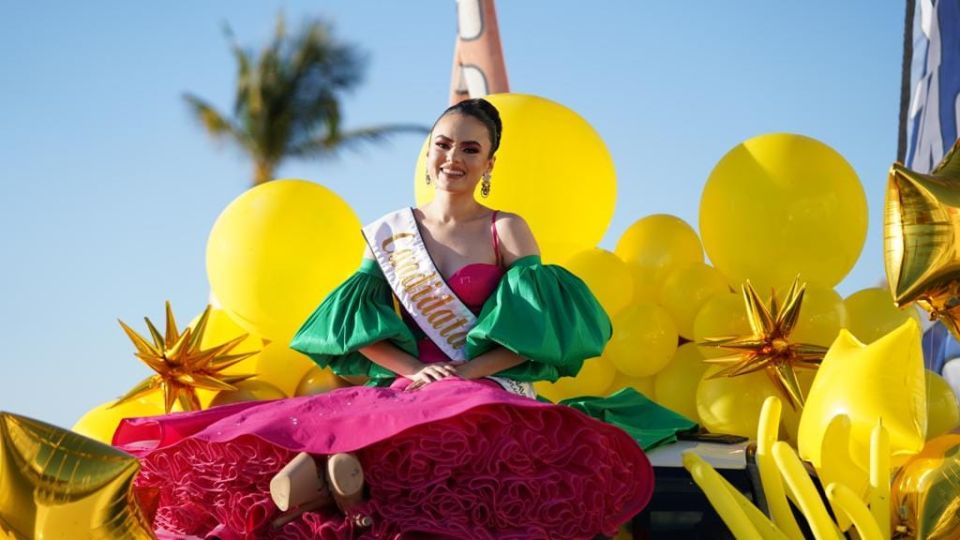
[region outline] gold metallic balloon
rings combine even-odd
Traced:
[[[899,531],[908,537],[930,540],[940,540],[960,538],[960,434],[946,434],[929,441],[920,452],[907,462],[894,479],[891,496],[895,510],[901,521]]]
[[[960,154],[958,141],[930,174],[922,174],[908,169],[900,163],[894,163],[890,169],[886,196],[884,229],[885,241],[884,252],[887,278],[894,301],[900,307],[915,301],[934,318],[940,319],[955,336],[960,338],[960,253],[957,248],[960,235]]]
[[[264,381],[254,379],[252,380],[246,380],[235,384],[236,390],[226,390],[218,392],[211,402],[210,407],[239,402],[281,399],[288,397],[284,392],[272,384]]]
[[[154,537],[132,492],[132,483],[140,467],[136,458],[109,446],[69,431],[39,421],[0,411],[0,537],[50,539],[148,539]]]

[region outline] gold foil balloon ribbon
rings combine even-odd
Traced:
[[[58,539],[148,539],[154,537],[134,497],[132,483],[140,467],[136,458],[116,449],[72,432],[39,421],[0,411],[0,537]]]
[[[886,196],[884,231],[885,242],[884,251],[886,272],[893,300],[900,307],[915,302],[931,314],[931,318],[941,319],[954,336],[960,338],[960,258],[958,243],[960,234],[960,141],[928,175],[907,169],[902,163],[894,163],[889,172]]]

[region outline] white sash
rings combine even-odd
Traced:
[[[429,338],[453,361],[466,361],[465,348],[466,334],[476,325],[476,317],[442,278],[426,249],[411,208],[406,208],[387,215],[363,228],[363,233],[386,278],[398,300]]]
[[[477,321],[476,317],[447,284],[436,267],[425,246],[411,208],[405,208],[382,217],[362,229],[363,234],[397,299],[427,336],[432,341],[453,361],[466,361],[465,346],[466,337]],[[500,377],[488,376],[509,392],[531,398],[537,398],[532,384]]]

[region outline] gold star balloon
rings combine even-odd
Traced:
[[[248,336],[243,334],[220,345],[207,349],[200,349],[211,308],[209,304],[194,327],[187,327],[182,333],[178,331],[170,303],[166,301],[166,331],[162,336],[149,318],[145,318],[152,340],[147,340],[120,320],[119,323],[137,349],[135,356],[157,373],[145,379],[118,400],[116,405],[160,389],[163,393],[165,410],[169,413],[177,400],[184,410],[199,410],[201,406],[196,392],[197,388],[218,391],[236,391],[235,383],[251,378],[254,374],[225,375],[221,371],[259,352],[255,351],[237,354],[227,354]]]
[[[0,538],[87,539],[112,539],[135,540],[155,538],[137,502],[131,486],[140,467],[136,458],[112,447],[63,429],[39,421],[0,411]]]
[[[894,163],[890,169],[886,194],[884,232],[884,253],[886,273],[893,299],[899,308],[914,301],[931,314],[931,318],[940,319],[955,336],[960,340],[960,253],[958,249],[960,233],[960,141],[928,175],[907,169],[902,163]]]
[[[710,378],[731,377],[764,370],[777,389],[795,409],[803,407],[804,399],[795,369],[816,369],[827,349],[819,345],[791,342],[789,338],[798,320],[805,289],[796,277],[782,304],[777,301],[776,294],[772,294],[767,308],[749,281],[741,287],[752,335],[739,337],[706,338],[702,345],[726,349],[738,353],[734,356],[706,359],[705,362],[720,364],[725,366]]]

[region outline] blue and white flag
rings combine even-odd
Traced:
[[[913,16],[913,52],[910,69],[910,84],[911,92],[906,126],[907,143],[904,163],[908,168],[920,172],[929,172],[941,159],[958,138],[958,126],[960,122],[960,19],[960,0],[916,0]]]

